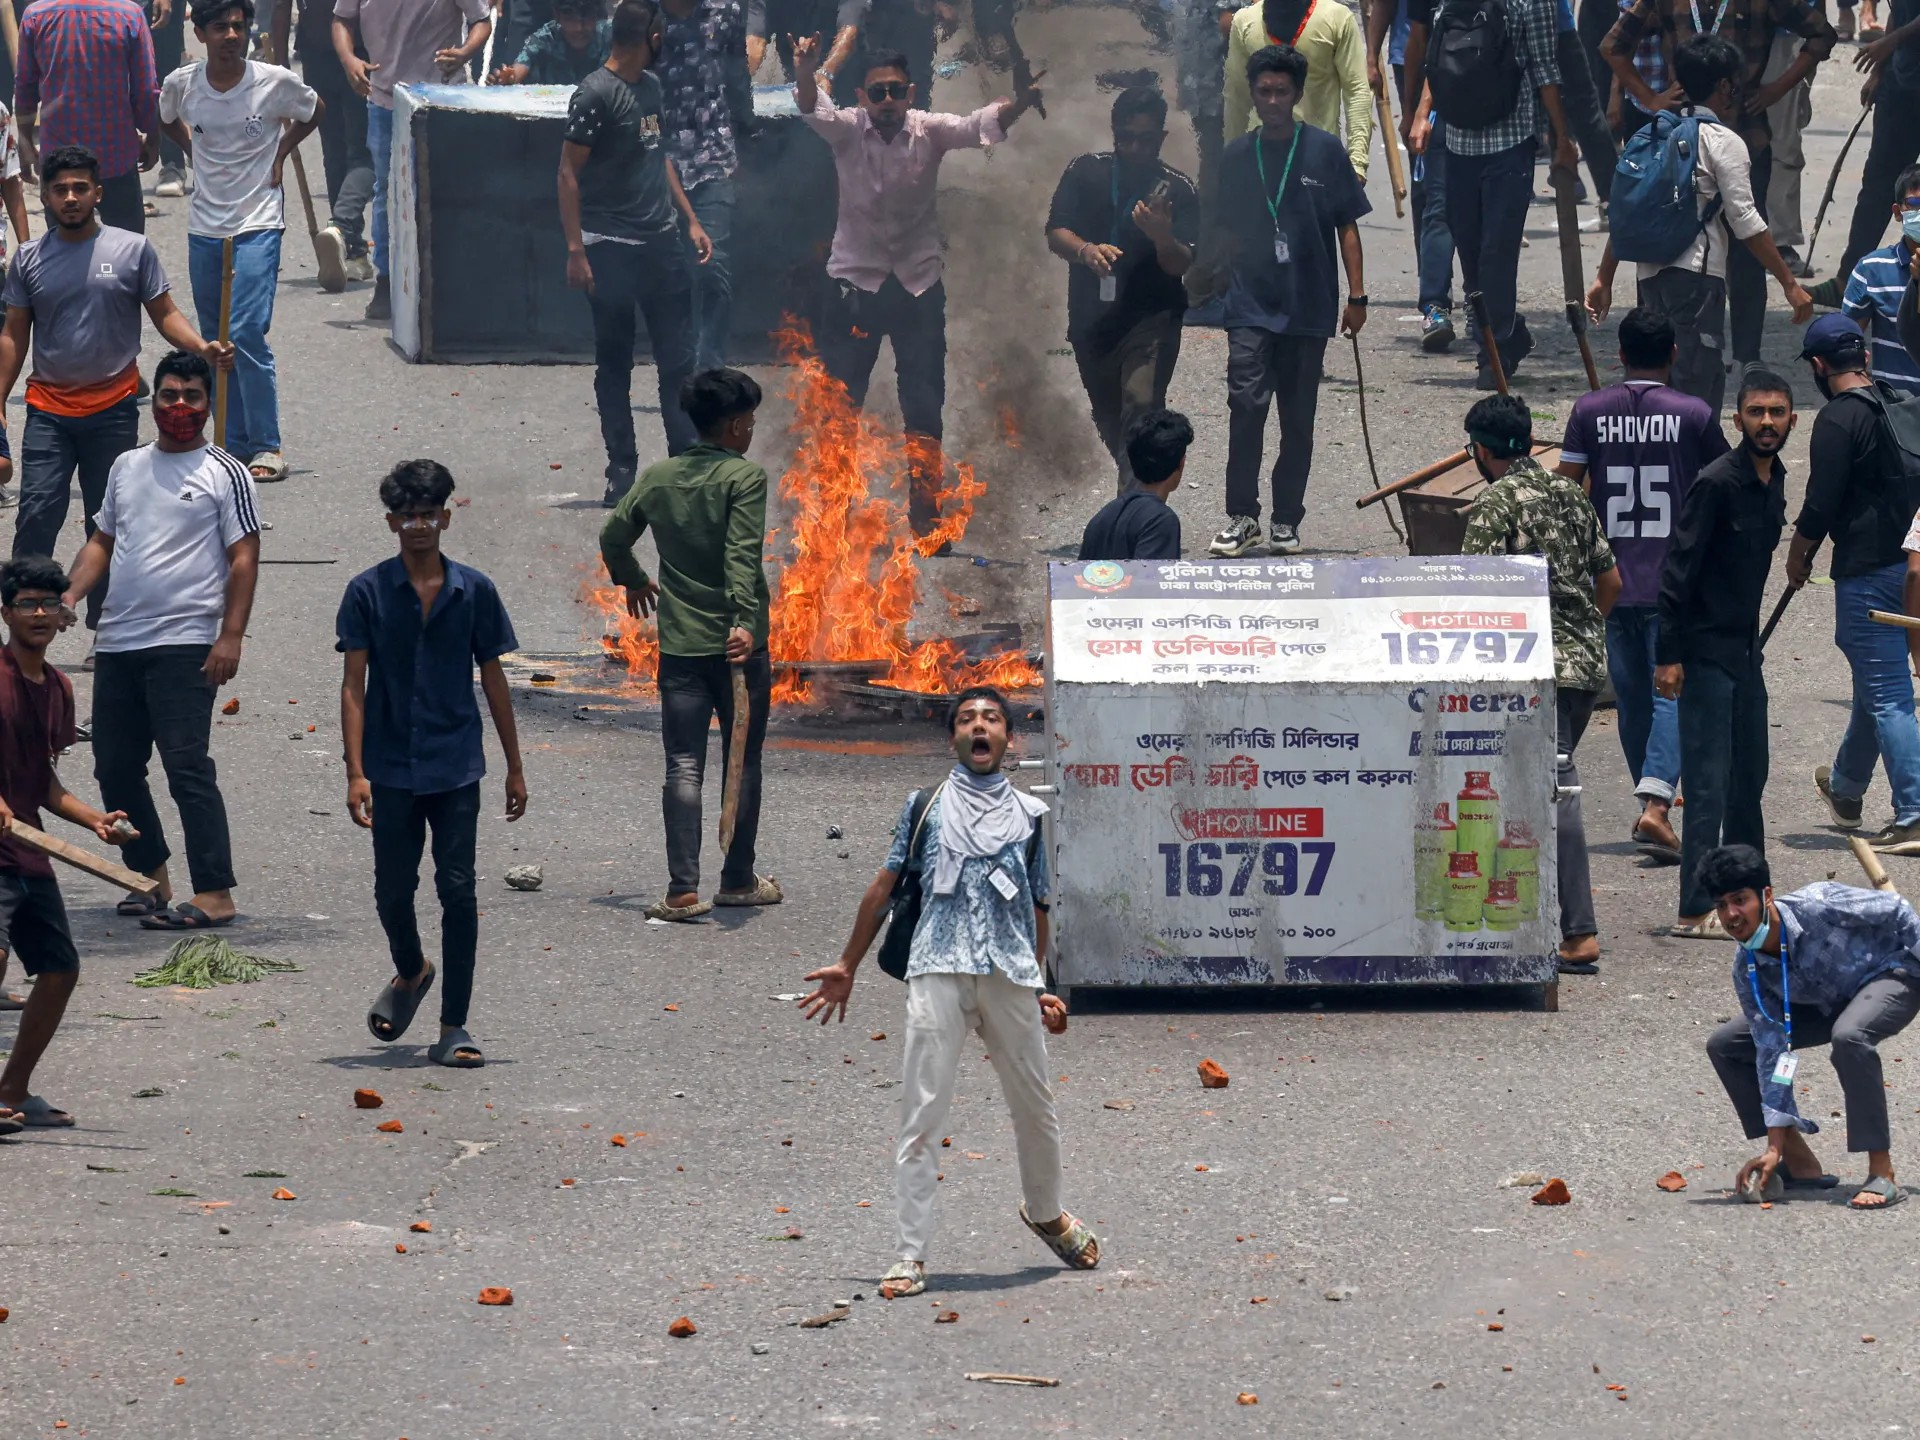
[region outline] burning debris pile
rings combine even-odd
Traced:
[[[907,629],[920,595],[919,559],[963,537],[985,487],[967,462],[925,456],[931,466],[950,466],[936,527],[925,537],[914,537],[907,520],[908,475],[926,440],[889,430],[850,403],[844,387],[828,375],[804,327],[796,323],[776,337],[791,377],[787,393],[795,408],[791,428],[799,447],[777,487],[792,511],[787,528],[769,534],[770,565],[774,565],[769,646],[775,669],[774,703],[806,706],[815,699],[804,669],[810,664],[866,664],[878,670],[874,684],[919,693],[950,693],[976,683],[1028,689],[1041,683],[1039,669],[1017,649],[977,659],[949,639],[908,642]],[[608,618],[603,643],[634,679],[653,682],[659,645],[652,625],[628,615],[622,593],[601,574],[586,596]],[[1001,426],[1006,443],[1018,444],[1007,420]]]

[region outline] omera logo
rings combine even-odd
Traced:
[[[1458,714],[1476,713],[1526,714],[1538,708],[1541,699],[1536,695],[1527,695],[1515,692],[1431,692],[1425,687],[1418,687],[1409,692],[1408,703],[1410,710],[1416,713]]]

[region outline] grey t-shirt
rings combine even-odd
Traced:
[[[21,246],[12,263],[4,290],[4,305],[33,310],[33,378],[57,386],[95,385],[122,373],[137,362],[141,344],[143,306],[170,289],[157,250],[144,235],[102,225],[91,238],[74,243],[62,239],[58,230],[38,236]]]

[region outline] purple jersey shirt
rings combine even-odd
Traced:
[[[1584,395],[1576,402],[1565,431],[1562,459],[1587,467],[1588,490],[1606,538],[1615,553],[1623,585],[1618,605],[1651,607],[1657,603],[1660,571],[1683,499],[1701,468],[1730,449],[1710,404],[1657,382],[1630,381]]]

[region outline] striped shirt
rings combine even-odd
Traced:
[[[14,110],[23,117],[38,114],[37,148],[42,155],[64,145],[83,145],[98,157],[103,179],[137,172],[141,135],[157,132],[159,86],[150,31],[144,12],[130,0],[36,0],[21,16]]]
[[[1555,0],[1507,0],[1505,9],[1508,37],[1526,66],[1515,109],[1491,126],[1470,130],[1449,122],[1446,128],[1446,147],[1450,153],[1475,157],[1496,154],[1532,140],[1539,129],[1538,89],[1549,85],[1558,86],[1562,80],[1557,58],[1558,15]],[[1434,20],[1438,18],[1442,0],[1418,0],[1409,7],[1411,25],[1422,27],[1430,40]]]
[[[1864,326],[1870,333],[1873,377],[1900,390],[1920,394],[1920,365],[1901,342],[1896,319],[1909,276],[1909,252],[1904,239],[1863,256],[1847,282],[1842,310]]]

